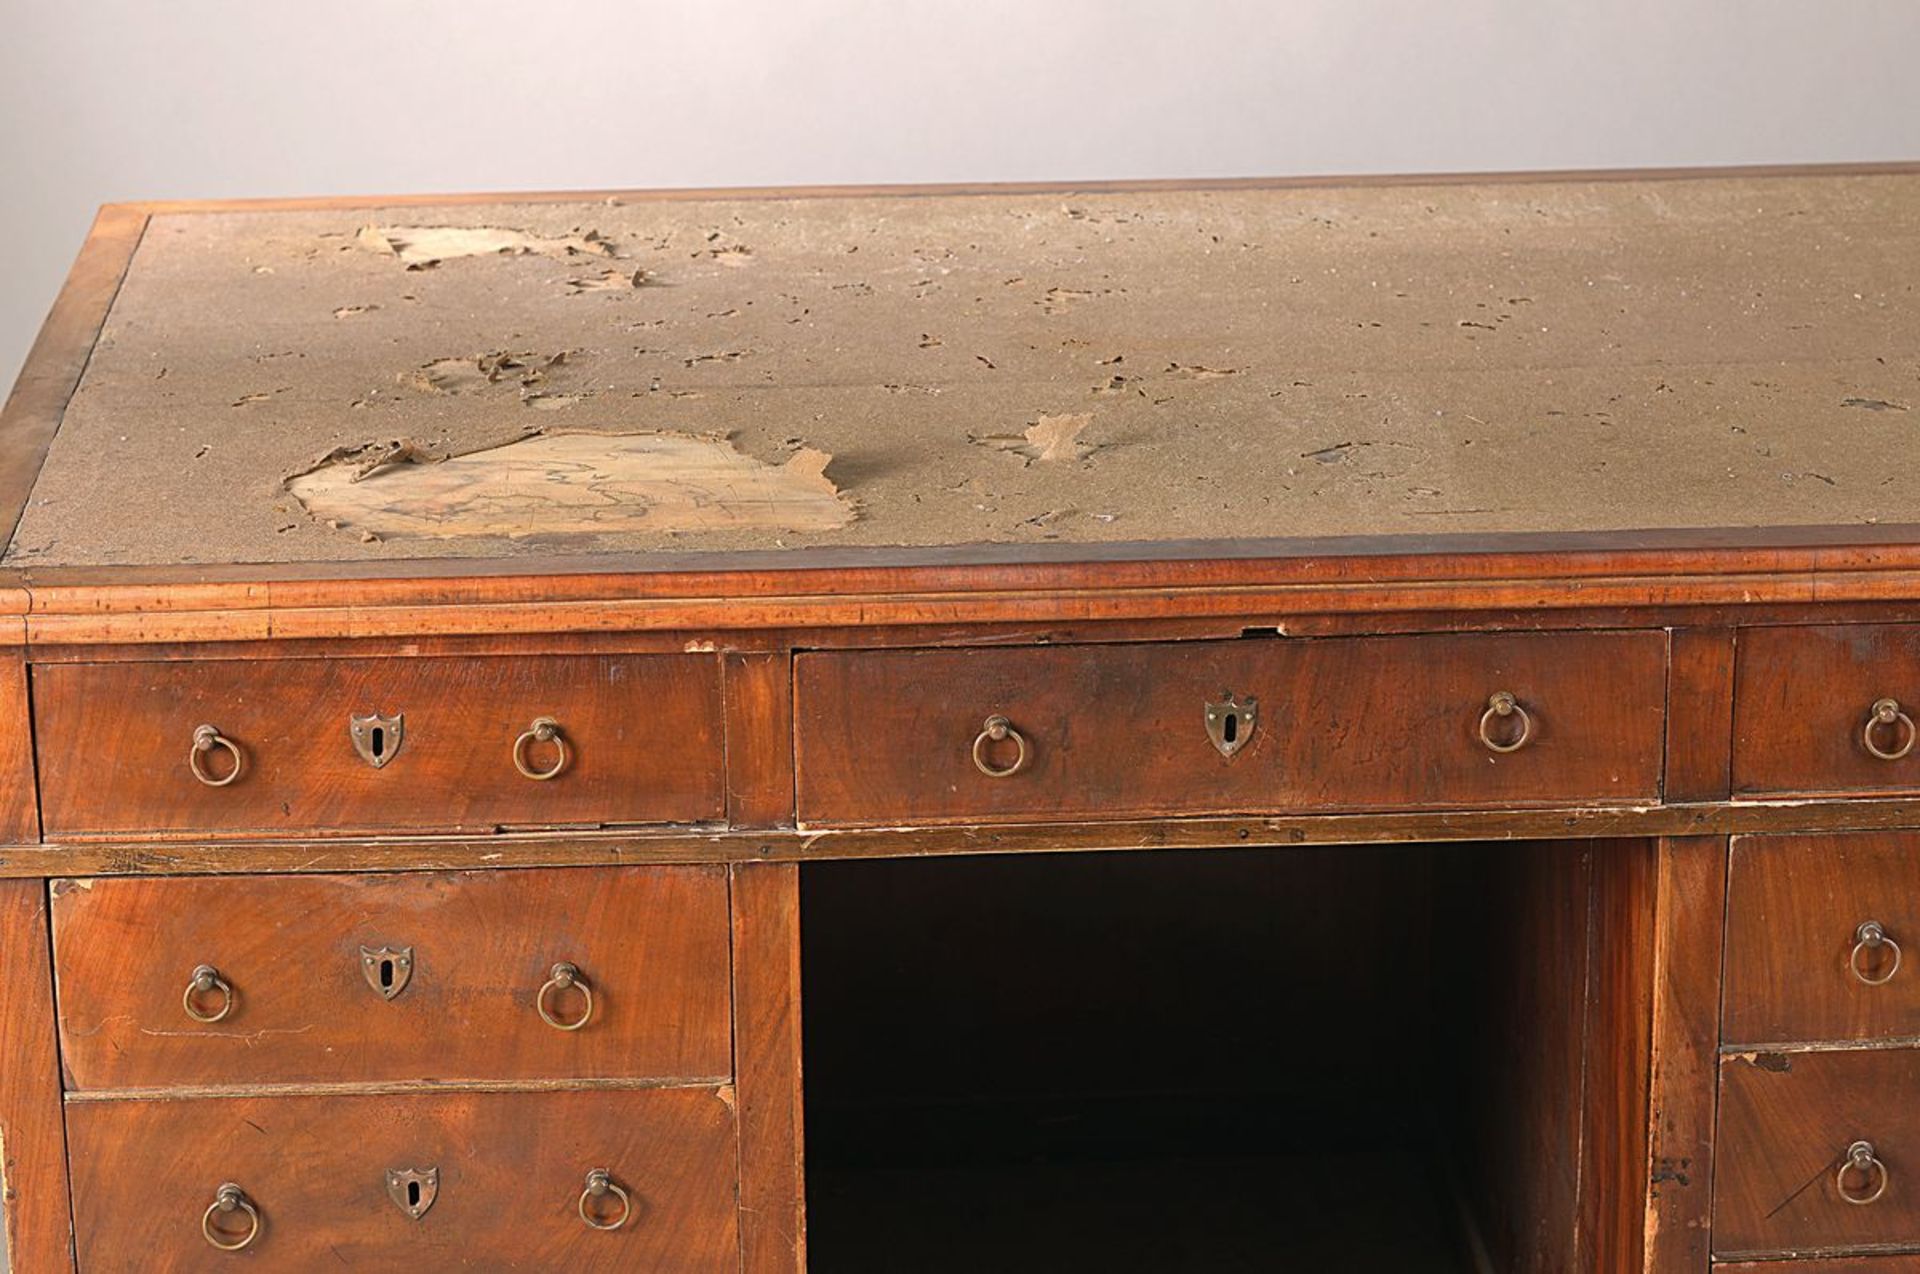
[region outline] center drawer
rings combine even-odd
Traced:
[[[46,834],[214,831],[333,834],[352,830],[443,829],[718,820],[724,814],[719,671],[714,658],[699,655],[365,658],[44,665],[32,669],[37,754]]]
[[[800,817],[804,822],[858,824],[991,818],[1144,816],[1297,810],[1648,801],[1659,796],[1664,739],[1665,637],[1655,632],[1451,635],[919,651],[813,652],[796,659],[797,782]]]
[[[82,1274],[214,1270],[230,1265],[253,1270],[685,1271],[689,1274],[740,1270],[736,1212],[737,1148],[730,1091],[702,1087],[656,1090],[245,1097],[159,1101],[92,1101],[69,1104],[67,1122],[78,1269]],[[607,1185],[589,1192],[588,1173],[605,1172]],[[216,1205],[222,1186],[232,1187],[229,1209]]]
[[[724,868],[637,867],[262,878],[109,878],[52,882],[51,918],[60,1035],[68,1088],[79,1090],[450,1080],[516,1081],[613,1078],[719,1078],[731,1074],[728,901]]]

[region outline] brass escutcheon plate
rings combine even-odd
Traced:
[[[410,980],[414,966],[413,948],[409,946],[397,948],[387,947],[374,948],[360,946],[362,972],[369,986],[385,1000],[391,1001],[403,991]]]
[[[387,1195],[406,1215],[415,1220],[420,1219],[432,1206],[437,1195],[438,1168],[416,1169],[388,1169],[385,1175]]]
[[[1205,704],[1205,722],[1208,738],[1223,757],[1231,758],[1252,739],[1257,721],[1257,698],[1250,696],[1242,698],[1227,690],[1220,701],[1210,701]]]
[[[350,737],[356,753],[364,761],[375,769],[382,769],[399,753],[404,737],[404,713],[388,716],[375,713],[350,715],[349,728]]]

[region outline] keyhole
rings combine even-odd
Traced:
[[[376,725],[371,732],[371,750],[373,755],[378,758],[384,755],[384,729]]]
[[[1223,739],[1230,745],[1238,741],[1238,718],[1237,713],[1227,713],[1224,719]]]
[[[409,1181],[407,1187],[408,1204],[410,1208],[417,1208],[420,1202],[421,1193],[420,1184],[416,1181]]]
[[[379,981],[383,989],[390,989],[394,982],[394,962],[390,959],[383,959],[380,964],[379,971]]]

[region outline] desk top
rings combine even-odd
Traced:
[[[536,572],[543,557],[870,546],[997,546],[1779,527],[1920,521],[1920,172],[1896,171],[1133,187],[1078,191],[742,193],[141,207],[137,231],[101,221],[131,249],[77,269],[70,299],[102,307],[39,444],[47,448],[4,559],[13,568],[505,558]],[[58,379],[57,350],[29,365],[22,394]]]

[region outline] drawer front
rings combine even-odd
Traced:
[[[1735,1045],[1920,1038],[1920,833],[1849,833],[1830,835],[1741,837],[1734,841],[1729,878],[1723,1021],[1724,1039]]]
[[[1051,648],[808,653],[796,660],[797,764],[801,818],[812,823],[873,823],[1043,816],[1099,817],[1252,812],[1270,810],[1511,805],[1652,800],[1658,797],[1663,743],[1665,640],[1661,633],[1428,636]],[[1519,706],[1507,716],[1489,715],[1489,699],[1504,690]],[[988,717],[1004,717],[1012,734],[981,738]],[[1213,737],[1237,710],[1236,747]],[[1483,717],[1488,738],[1505,748],[1530,732],[1515,751],[1494,751],[1481,738]],[[1255,699],[1251,729],[1244,724],[1246,699]],[[1018,770],[995,778],[979,766]]]
[[[78,1267],[81,1271],[207,1271],[228,1262],[260,1270],[611,1270],[736,1271],[739,1267],[735,1197],[736,1142],[730,1094],[712,1088],[526,1093],[473,1092],[379,1096],[288,1096],[71,1103],[67,1116]],[[631,1212],[616,1230],[590,1229],[578,1211],[587,1174],[599,1168],[629,1197]],[[202,1232],[203,1219],[224,1243],[245,1239],[253,1220],[242,1207],[206,1218],[222,1184],[237,1185],[258,1216],[258,1232],[240,1253],[217,1252]],[[588,1216],[606,1225],[620,1216],[622,1205],[612,1190],[588,1200]]]
[[[1732,1263],[1716,1262],[1713,1267],[1715,1274],[1920,1274],[1920,1254],[1853,1257],[1817,1258],[1782,1262],[1777,1260]]]
[[[718,1078],[731,1074],[727,887],[723,868],[647,867],[265,878],[110,878],[53,882],[51,910],[59,1021],[68,1086],[75,1089],[217,1087],[253,1084],[617,1078]],[[575,987],[547,986],[561,961],[579,969]],[[201,965],[219,980],[188,994]]]
[[[1736,1054],[1723,1060],[1715,1163],[1713,1244],[1719,1255],[1820,1254],[1920,1245],[1920,1051],[1908,1049]],[[1873,1162],[1853,1168],[1847,1152],[1858,1141],[1870,1145]],[[1842,1197],[1842,1189],[1863,1200],[1885,1186],[1874,1201],[1855,1204]]]
[[[213,831],[314,832],[703,821],[724,815],[718,664],[705,656],[554,656],[550,657],[417,658],[43,665],[32,672],[42,799],[48,834]],[[516,744],[539,717],[556,722],[556,739],[528,738],[517,757],[535,775],[565,762],[550,780],[525,777],[516,766]],[[237,779],[216,787],[200,780],[194,767],[216,782],[233,772],[228,743],[194,744],[199,726],[209,725],[244,758]],[[375,727],[385,759],[378,767],[355,748],[353,717],[388,717],[362,727],[371,753]]]
[[[1915,716],[1920,715],[1920,625],[1840,625],[1742,630],[1738,638],[1735,683],[1734,789],[1736,793],[1887,793],[1920,791],[1920,749],[1913,736]],[[1874,708],[1884,700],[1893,705],[1883,722]]]

